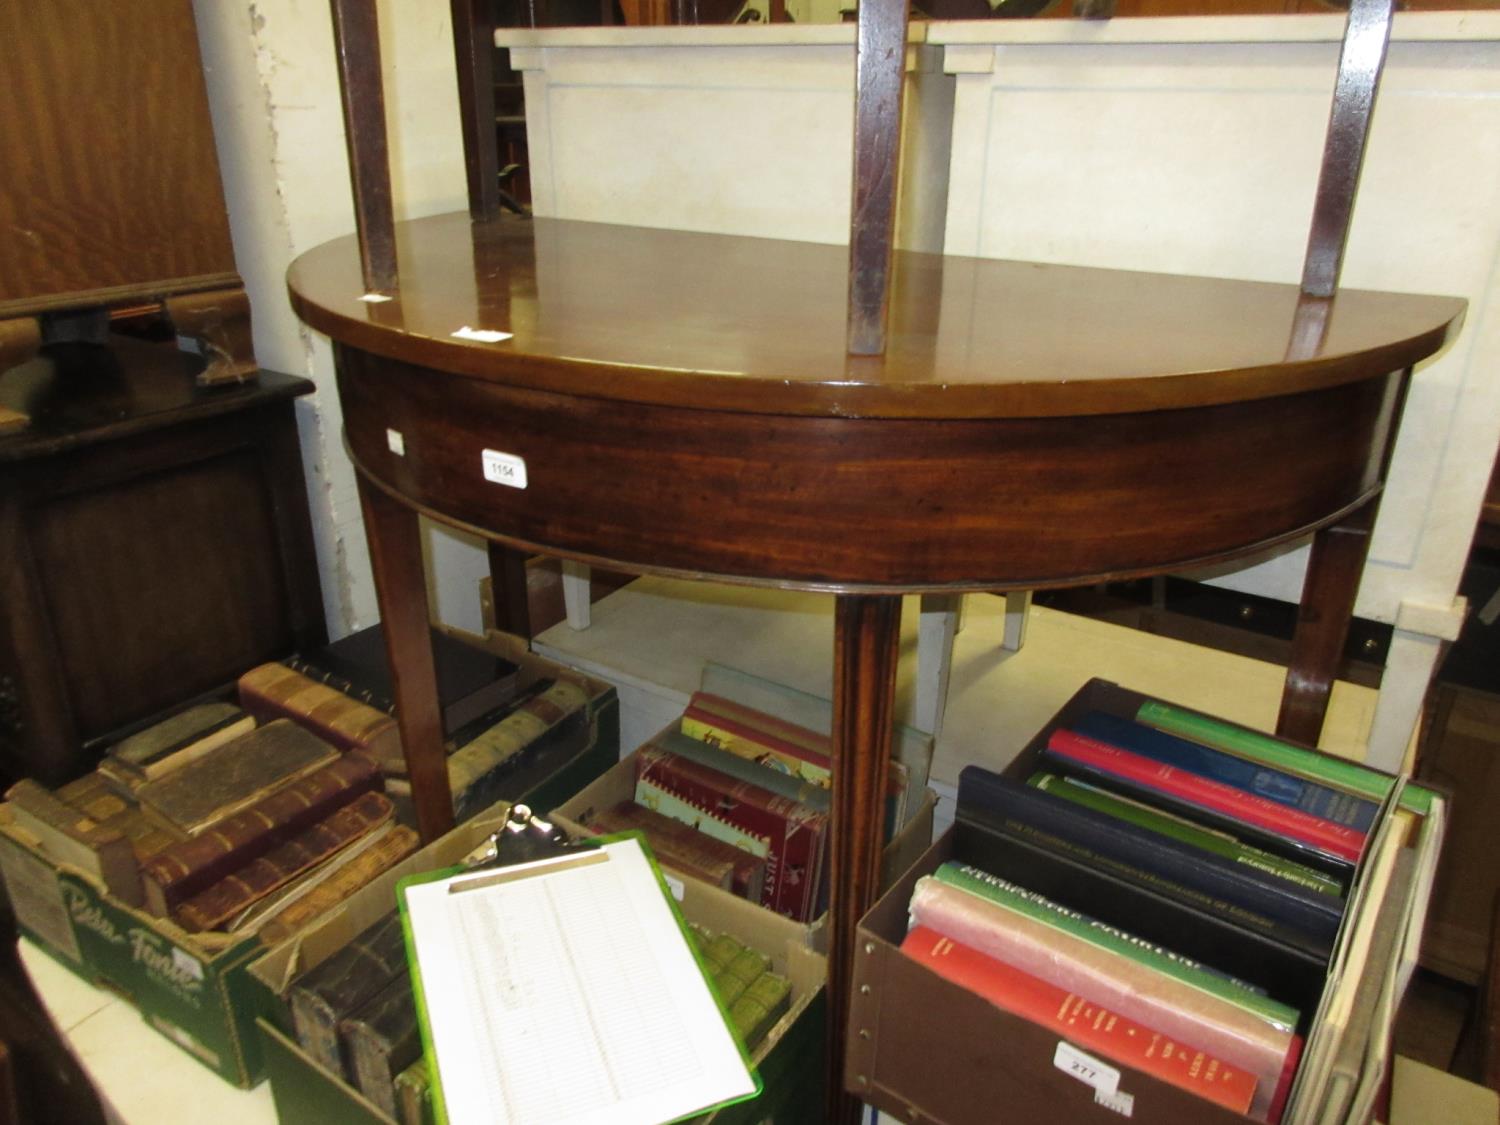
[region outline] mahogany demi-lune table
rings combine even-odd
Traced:
[[[452,822],[429,644],[419,513],[501,544],[621,570],[828,592],[836,596],[829,986],[831,1080],[838,1087],[856,923],[875,893],[902,594],[1054,587],[1144,575],[1242,556],[1300,536],[1315,535],[1278,731],[1315,742],[1352,606],[1410,369],[1445,345],[1465,313],[1461,299],[1342,290],[1328,300],[1303,297],[1297,286],[897,252],[894,260],[886,354],[872,358],[846,355],[846,247],[544,219],[480,222],[455,214],[397,224],[399,290],[392,300],[365,301],[358,244],[352,235],[303,254],[288,273],[298,315],[334,340],[347,446],[357,470],[420,828],[429,839]]]

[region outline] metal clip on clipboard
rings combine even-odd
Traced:
[[[462,866],[471,872],[542,859],[563,857],[597,849],[595,844],[571,840],[563,830],[535,815],[527,805],[517,804],[511,807],[505,824],[462,859]]]

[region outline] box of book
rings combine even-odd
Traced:
[[[410,994],[404,943],[394,908],[395,882],[404,872],[449,866],[480,840],[462,826],[324,920],[260,959],[250,970],[268,1003],[259,1023],[277,1114],[283,1125],[298,1123],[419,1123],[434,1120],[426,1071],[404,998]],[[719,1125],[820,1120],[822,1112],[822,1073],[824,957],[806,947],[806,928],[711,886],[679,882],[679,905],[719,989],[751,1047],[751,1056],[766,1086],[760,1099],[726,1108],[703,1120]]]
[[[640,783],[665,747],[682,747],[675,725],[647,742],[552,811],[551,819],[577,837],[635,828],[642,828],[667,876],[711,884],[807,925],[807,940],[816,946],[823,940],[822,909],[815,897],[805,900],[812,905],[804,916],[777,906],[789,900],[766,888],[767,877],[774,879],[776,872],[766,861],[780,862],[774,851],[763,848],[760,856],[729,841],[747,837],[753,849],[758,846],[751,832],[728,825],[720,836],[698,831],[639,802],[651,799]],[[935,797],[925,788],[913,797],[913,807],[887,845],[882,855],[881,886],[888,886],[924,852],[932,837]],[[826,859],[821,849],[826,841],[819,839],[811,855]]]
[[[1095,680],[1073,697],[1001,775],[971,766],[961,773],[956,824],[860,921],[844,1083],[867,1102],[911,1120],[957,1123],[989,1121],[997,1104],[1025,1119],[1113,1122],[1122,1114],[1150,1122],[1365,1121],[1389,1067],[1390,1025],[1413,968],[1445,817],[1442,795],[1401,779]]]
[[[246,1087],[258,1081],[262,1070],[244,968],[262,950],[267,933],[293,930],[338,897],[417,846],[415,832],[396,823],[374,760],[359,752],[342,753],[294,724],[276,722],[247,728],[206,748],[191,737],[173,753],[187,758],[158,770],[135,738],[111,749],[107,767],[51,791],[24,780],[11,788],[0,811],[0,865],[20,928],[76,973],[131,1000],[149,1023],[230,1082]],[[183,723],[206,731],[219,725],[213,706],[193,708],[150,728],[176,746]]]
[[[709,663],[682,716],[641,745],[620,765],[553,811],[569,827],[597,833],[642,829],[665,868],[727,889],[793,920],[810,924],[827,909],[832,706],[827,700],[725,666]],[[932,736],[897,724],[887,782],[884,877],[888,883],[920,854],[931,838],[933,798],[926,785],[932,750]]]
[[[619,703],[613,686],[530,653],[520,639],[493,631],[483,636],[446,626],[434,626],[432,637],[455,818],[460,821],[499,801],[526,802],[543,809],[573,793],[619,759]],[[415,822],[382,639],[376,626],[290,659],[252,669],[238,683],[244,708],[263,718],[288,718],[337,746],[363,750],[380,761],[386,787],[404,823]]]

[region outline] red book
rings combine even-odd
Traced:
[[[1288,837],[1351,863],[1358,862],[1367,836],[1362,832],[1218,782],[1173,767],[1063,728],[1051,733],[1047,748],[1051,754],[1092,768],[1162,794],[1184,800],[1242,822]]]
[[[670,794],[706,814],[768,842],[769,851],[761,903],[776,912],[802,922],[810,921],[816,906],[816,888],[828,816],[798,802],[659,748],[646,746],[637,751],[637,779]]]
[[[967,989],[1012,1014],[1049,1029],[1111,1061],[1126,1065],[1239,1113],[1248,1113],[1257,1084],[1255,1077],[1193,1047],[1175,1041],[1162,1034],[952,940],[922,925],[911,930],[901,945],[902,952],[948,980]]]

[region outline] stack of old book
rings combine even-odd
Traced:
[[[403,929],[399,915],[394,911],[355,937],[344,947],[293,982],[287,994],[298,1042],[311,1058],[355,1088],[392,1118],[413,1125],[430,1119],[431,1105]]]
[[[192,706],[111,747],[96,771],[51,793],[31,780],[17,783],[7,794],[11,822],[53,860],[88,871],[115,898],[195,933],[257,931],[271,940],[291,932],[411,852],[418,842],[414,831],[396,824],[375,759],[358,751],[343,752],[293,722],[278,719],[257,727],[254,718],[232,703],[212,702]]]
[[[677,728],[660,734],[636,751],[634,798],[590,814],[588,827],[602,833],[641,829],[662,866],[716,885],[796,921],[809,922],[826,908],[826,877],[831,768],[829,736],[702,690],[694,695]],[[895,833],[914,812],[921,795],[913,793],[906,765],[893,762],[888,785],[887,834]]]
[[[1083,1048],[1261,1121],[1279,1121],[1342,924],[1357,868],[1390,788],[1367,784],[1372,772],[1284,743],[1151,700],[1128,717],[1097,710],[1067,712],[1015,778],[970,766],[960,776],[954,857],[916,884],[903,952],[1012,1013],[1055,1030]]]
[[[577,680],[541,677],[522,686],[517,664],[435,628],[431,635],[456,818],[464,820],[502,797],[504,784],[547,742],[544,736],[587,709],[590,694]],[[316,650],[251,670],[238,681],[242,706],[263,719],[282,717],[291,719],[339,747],[367,752],[379,763],[388,794],[404,809],[409,807],[410,785],[396,721],[390,673],[379,624]]]

